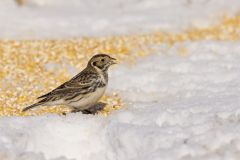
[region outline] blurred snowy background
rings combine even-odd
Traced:
[[[0,18],[3,22],[0,26],[0,38],[15,39],[64,38],[68,37],[91,36],[103,36],[116,34],[141,33],[151,32],[160,30],[177,31],[194,26],[206,26],[217,21],[219,17],[225,14],[231,15],[239,12],[240,0],[232,0],[228,1],[224,0],[145,0],[130,0],[126,1],[122,0],[92,0],[88,1],[84,0],[7,0],[1,0],[0,5]],[[17,5],[17,1],[22,2],[22,5]]]
[[[73,159],[80,160],[148,160],[217,160],[221,159],[228,160],[240,160],[240,100],[239,96],[240,90],[240,40],[201,40],[179,42],[170,47],[164,44],[159,47],[158,51],[147,57],[137,61],[136,65],[130,67],[122,63],[111,72],[108,92],[117,91],[124,101],[125,106],[107,117],[95,115],[70,114],[66,116],[48,115],[36,117],[0,117],[0,160],[42,160],[46,159],[57,160]],[[102,0],[24,0],[22,5],[17,5],[15,0],[0,0],[0,18],[2,22],[0,26],[0,39],[31,39],[78,38],[84,36],[100,36],[148,33],[159,31],[180,32],[192,27],[207,27],[217,23],[223,15],[237,15],[240,10],[240,0]],[[188,52],[186,56],[179,55],[178,51],[181,46],[187,47]]]

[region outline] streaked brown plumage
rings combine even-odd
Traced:
[[[75,76],[70,80],[64,83],[55,89],[48,93],[37,98],[40,100],[36,103],[27,107],[22,110],[24,112],[30,109],[35,107],[44,105],[48,106],[55,105],[66,105],[72,107],[73,111],[82,111],[87,109],[94,105],[102,96],[104,94],[106,87],[108,83],[108,74],[107,72],[109,67],[113,64],[115,64],[115,59],[105,54],[97,54],[90,59],[86,68],[81,72]]]

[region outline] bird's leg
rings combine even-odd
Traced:
[[[96,114],[98,111],[102,111],[106,105],[106,103],[100,102],[98,102],[98,103],[94,105],[87,109],[82,110],[78,108],[76,108],[74,107],[71,112],[72,113],[82,112],[84,114]]]
[[[81,111],[81,110],[77,108],[74,107],[71,112],[72,113],[82,112]]]
[[[81,111],[83,114],[93,114],[90,110],[86,109]]]
[[[83,112],[81,113],[85,114],[92,114],[91,111],[87,110],[89,109],[82,110],[78,108],[73,107],[73,110],[72,108],[71,113]]]
[[[87,109],[83,110],[82,111],[83,114],[95,114],[99,111],[102,111],[106,105],[106,103],[100,102],[98,102],[98,103],[94,105]]]
[[[70,112],[73,113],[82,112],[84,114],[95,114],[93,113],[89,110],[88,109],[82,110],[75,108]]]

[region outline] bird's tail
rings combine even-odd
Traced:
[[[41,105],[43,103],[36,102],[38,103],[36,103],[24,108],[22,111],[23,112],[24,112],[30,109]]]

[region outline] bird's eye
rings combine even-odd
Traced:
[[[106,59],[101,59],[102,62],[106,61],[104,60]]]
[[[96,66],[96,62],[93,62],[93,65]]]

